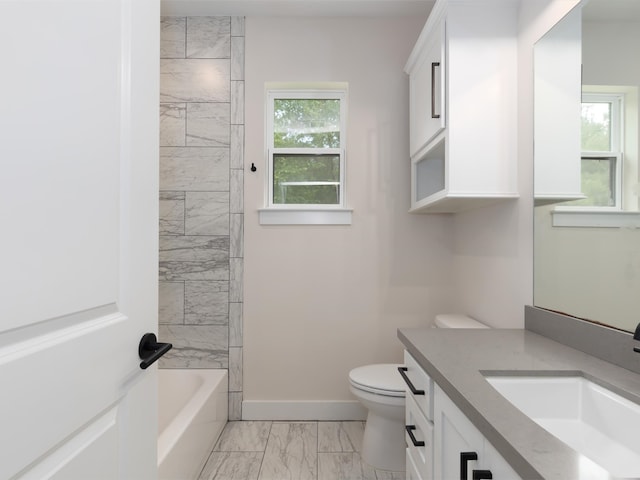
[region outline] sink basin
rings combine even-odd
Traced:
[[[640,477],[640,405],[633,402],[581,376],[492,376],[485,377],[490,384],[503,396],[526,415],[550,433],[607,471],[615,477],[634,478]]]

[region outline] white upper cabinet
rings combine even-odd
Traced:
[[[410,152],[412,165],[411,212],[421,213],[458,212],[505,199],[517,198],[517,0],[438,0],[435,5],[407,62],[405,69],[410,78]]]
[[[420,52],[410,76],[410,116],[411,120],[410,127],[410,155],[414,155],[439,133],[445,128],[444,74],[445,68],[444,44],[445,38],[445,19],[440,19],[433,26]]]
[[[582,30],[581,8],[575,8],[538,41],[534,48],[534,102],[535,166],[534,170],[535,204],[539,205],[583,198],[581,190],[581,144],[580,140],[581,122]]]

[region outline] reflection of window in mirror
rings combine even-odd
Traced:
[[[637,117],[631,113],[638,111],[637,93],[631,92],[629,87],[605,86],[592,87],[584,86],[582,98],[581,135],[581,189],[586,198],[569,202],[563,206],[578,210],[605,211],[637,210],[637,193],[632,185],[625,185],[625,173],[638,172],[637,157],[637,143],[624,140],[636,137],[631,133],[638,130]]]

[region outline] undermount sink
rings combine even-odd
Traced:
[[[601,467],[614,477],[631,478],[640,478],[640,405],[633,402],[581,376],[515,376],[505,375],[485,375],[486,380],[503,396],[527,416],[557,438]]]

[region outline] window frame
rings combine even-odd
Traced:
[[[615,204],[611,206],[577,205],[567,205],[557,208],[563,211],[617,212],[624,210],[623,199],[623,153],[622,149],[624,144],[624,109],[625,99],[624,93],[608,92],[592,92],[584,91],[582,94],[581,103],[607,103],[611,104],[610,119],[610,150],[606,151],[591,151],[581,150],[581,160],[602,158],[603,159],[615,159],[615,178],[611,183],[615,193],[614,197]]]
[[[346,83],[331,82],[322,84],[265,84],[266,105],[265,110],[265,155],[266,159],[265,192],[265,207],[259,210],[261,224],[351,224],[351,216],[352,210],[347,207],[346,148],[347,142],[347,119],[348,89]],[[338,99],[340,103],[340,145],[336,148],[283,148],[274,146],[274,104],[277,99]],[[279,154],[322,155],[339,155],[339,166],[340,170],[338,190],[339,202],[335,204],[294,204],[274,203],[274,156]]]
[[[552,223],[554,227],[605,228],[637,228],[640,223],[640,213],[638,209],[638,198],[635,190],[636,180],[640,168],[638,157],[638,144],[632,140],[638,127],[639,90],[637,86],[621,85],[583,85],[582,93],[592,95],[618,95],[622,99],[620,117],[622,121],[620,125],[620,146],[621,153],[618,160],[621,167],[621,176],[622,186],[619,190],[622,196],[621,209],[613,209],[609,207],[569,206],[555,206],[552,212]]]

